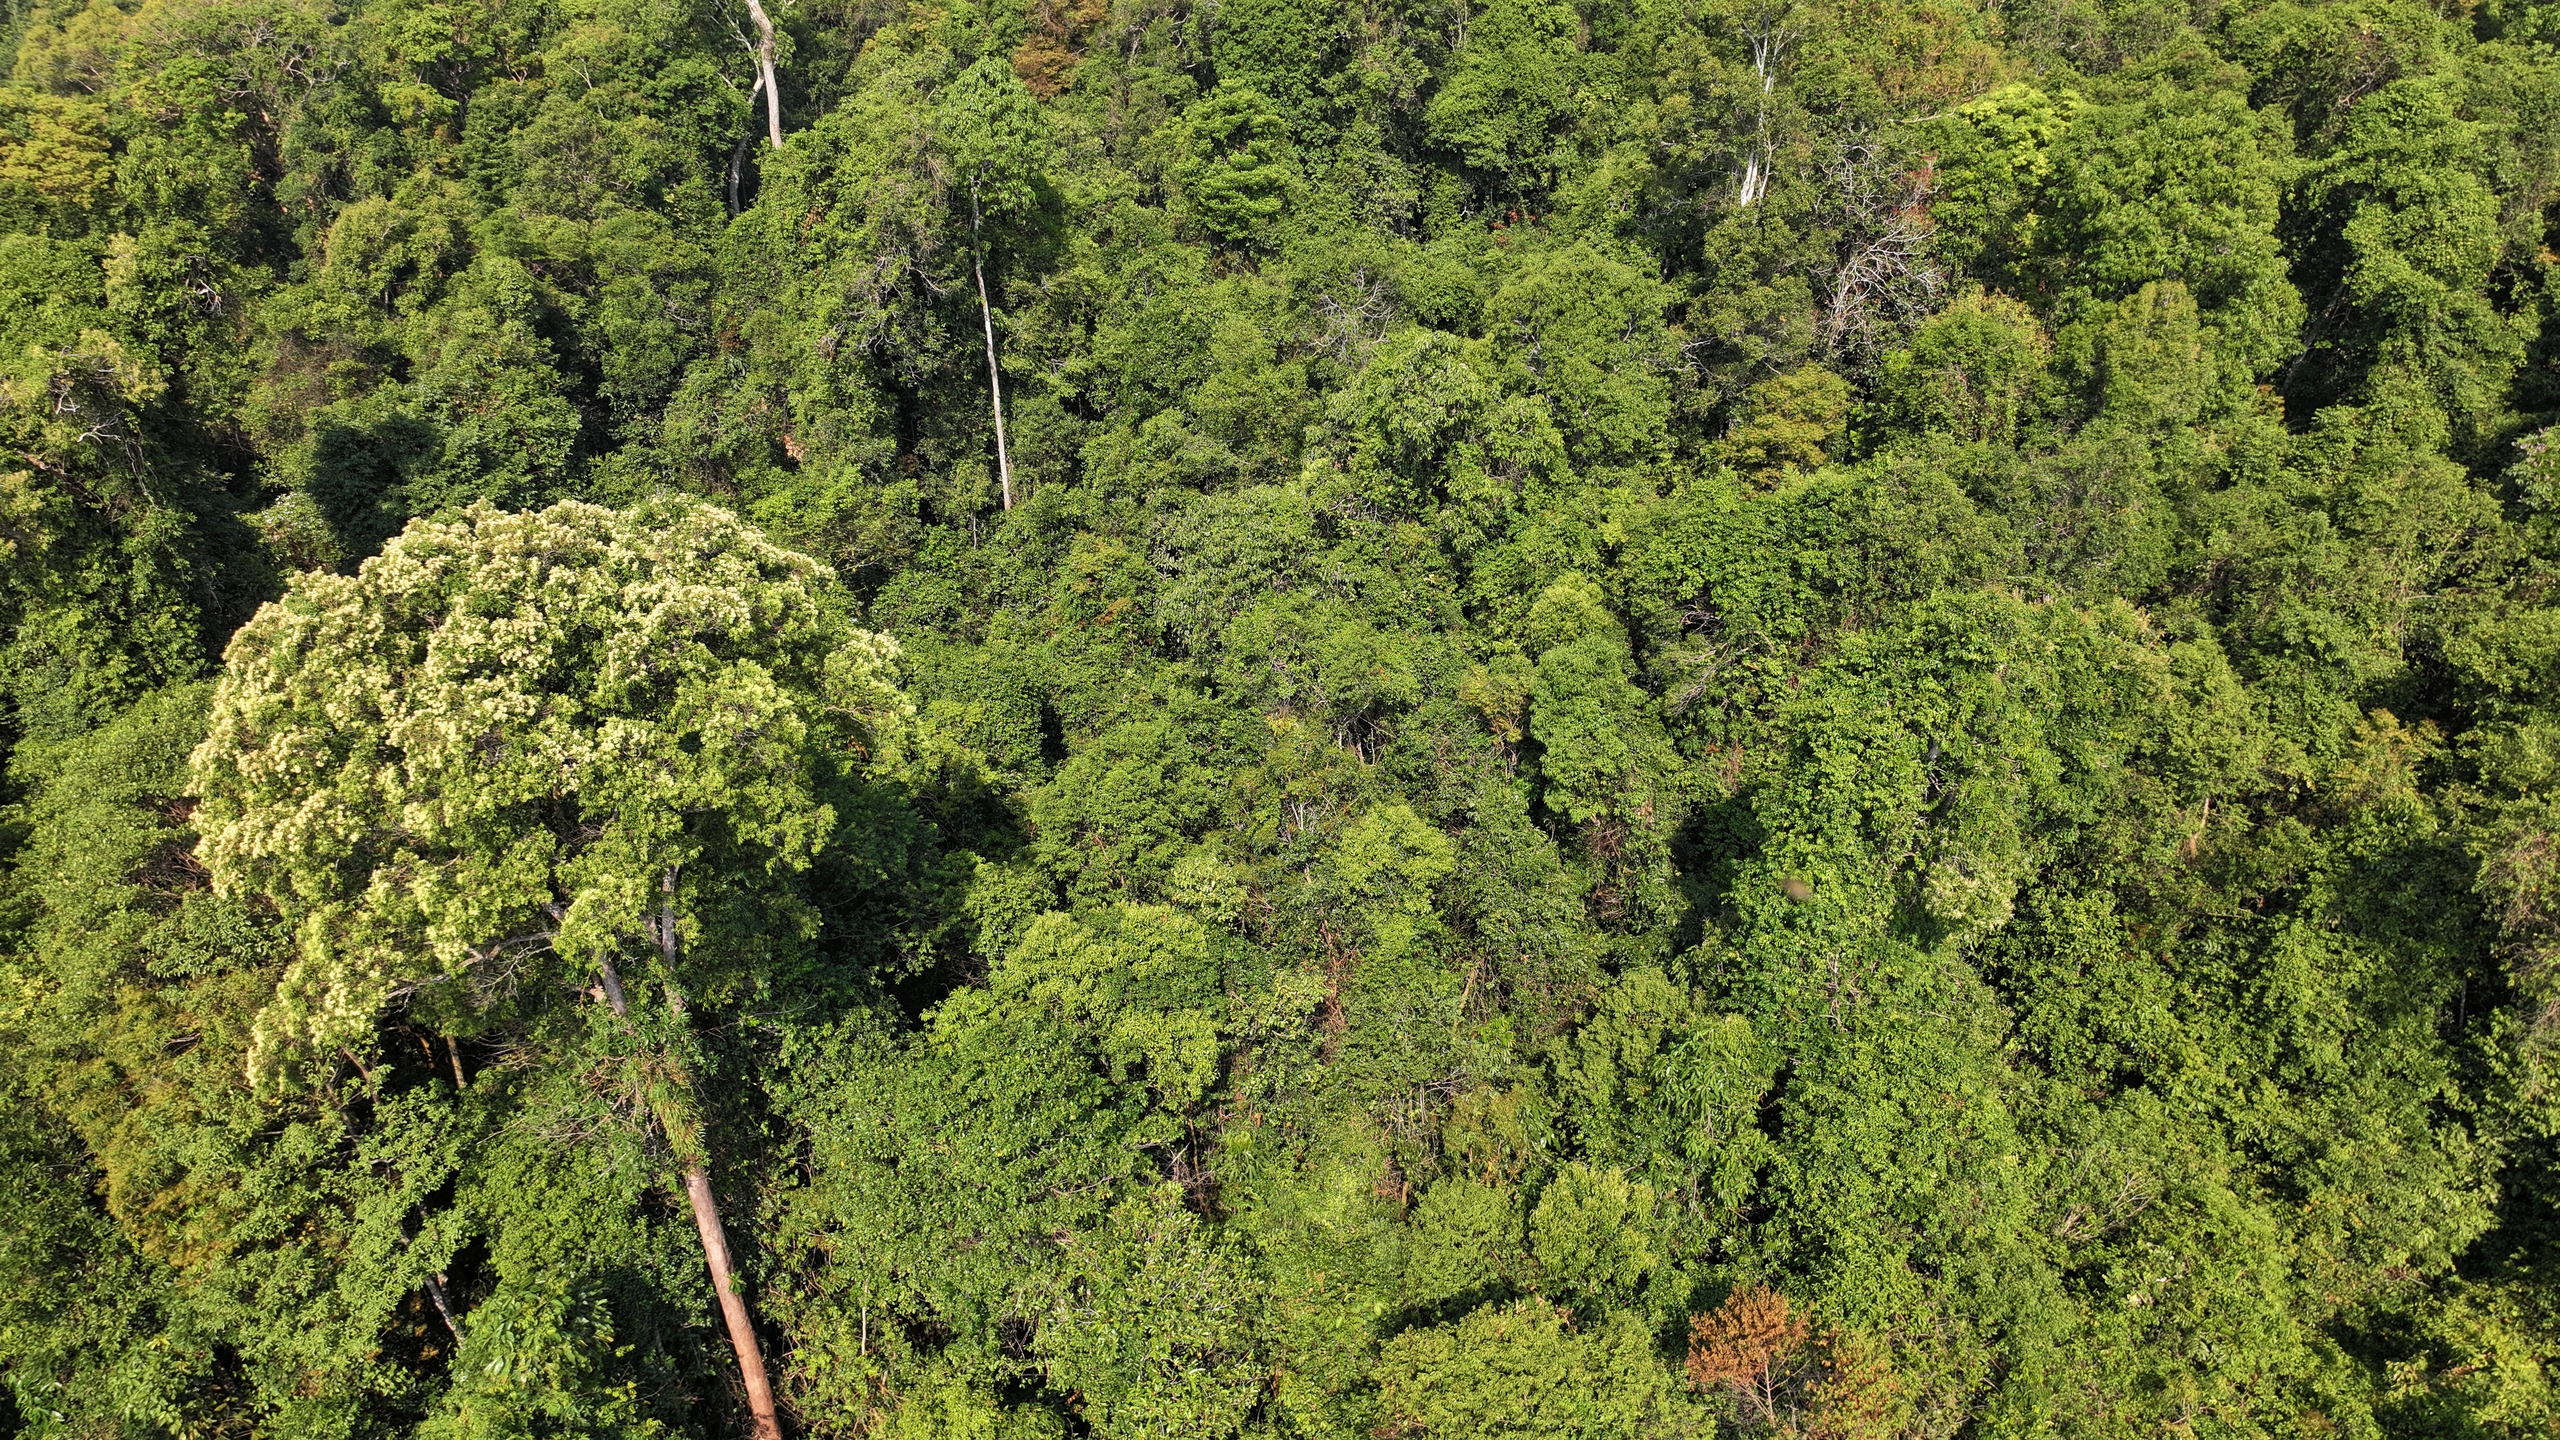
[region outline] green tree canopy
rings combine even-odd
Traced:
[[[572,502],[521,515],[480,506],[451,521],[416,524],[351,576],[306,575],[235,637],[194,766],[201,854],[219,893],[269,896],[295,931],[297,954],[261,1024],[252,1069],[279,1076],[299,1057],[362,1043],[394,999],[466,1026],[517,997],[591,985],[616,954],[676,924],[698,966],[668,981],[708,992],[752,982],[754,959],[809,928],[781,881],[807,869],[835,819],[824,798],[829,776],[896,719],[891,644],[842,624],[820,600],[825,572],[709,507],[677,505],[622,514]]]

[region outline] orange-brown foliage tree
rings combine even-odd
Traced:
[[[1784,1295],[1764,1285],[1736,1290],[1719,1308],[1693,1318],[1685,1371],[1694,1387],[1724,1395],[1740,1424],[1795,1440],[1882,1440],[1899,1432],[1904,1394],[1883,1345],[1835,1327],[1816,1330],[1807,1314],[1792,1307]]]

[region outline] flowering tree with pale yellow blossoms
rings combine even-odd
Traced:
[[[814,934],[817,920],[794,886],[835,828],[828,785],[887,740],[908,712],[891,679],[895,645],[846,623],[826,601],[831,573],[714,507],[667,501],[620,512],[573,502],[521,515],[479,505],[448,520],[419,520],[353,575],[305,574],[233,639],[193,769],[201,858],[221,892],[266,896],[293,928],[296,952],[255,1031],[250,1078],[262,1086],[292,1086],[315,1057],[356,1056],[395,1007],[465,1032],[497,1015],[586,1002],[610,1011],[620,1097],[680,1169],[762,1436],[776,1434],[772,1399],[710,1186],[689,1008],[752,996],[768,961]]]

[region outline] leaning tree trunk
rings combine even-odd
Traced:
[[[718,1208],[705,1168],[697,1161],[686,1170],[684,1182],[692,1213],[734,1350],[737,1354],[758,1440],[781,1440],[777,1410],[757,1338],[732,1262]]]
[[[683,1183],[713,1285],[738,1363],[754,1426],[755,1440],[782,1440],[777,1410],[758,1339],[739,1282],[704,1160],[699,1155],[687,1157]],[[671,870],[665,882],[665,897],[655,924],[656,939],[671,974],[675,964],[677,940],[673,900],[674,875]],[[627,996],[609,959],[602,963],[600,977],[607,1002],[616,1016],[628,1018]],[[668,993],[673,1011],[682,1020],[685,1006],[671,985]]]
[[[776,47],[774,27],[760,0],[746,0],[746,5],[759,37],[756,53],[758,69],[766,100],[769,142],[777,151],[783,144],[778,80],[776,70]]]
[[[973,272],[981,305],[991,392],[991,401],[998,458],[1003,507],[1008,512],[1015,504],[1004,423],[1000,376],[988,294],[983,273],[983,245],[978,198],[972,186]]]

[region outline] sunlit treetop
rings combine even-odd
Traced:
[[[219,890],[273,896],[296,931],[296,954],[257,1032],[252,1076],[280,1078],[297,1054],[359,1043],[383,1008],[401,998],[460,1019],[507,1002],[528,985],[586,984],[595,964],[646,935],[674,875],[688,925],[719,887],[751,886],[807,868],[835,820],[822,794],[829,770],[867,752],[905,713],[890,680],[895,643],[852,627],[826,602],[831,572],[710,506],[670,501],[619,512],[574,502],[514,515],[481,504],[449,520],[420,520],[352,575],[305,574],[233,639],[194,770],[201,857]]]

